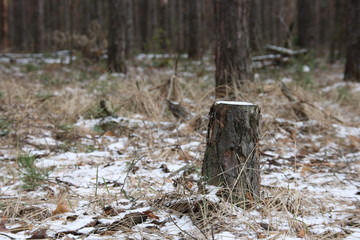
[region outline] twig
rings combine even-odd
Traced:
[[[191,238],[195,240],[196,240],[198,239],[194,237],[186,231],[181,228],[177,224],[170,215],[169,213],[169,217],[172,222],[179,230],[187,235]]]
[[[176,170],[170,174],[169,174],[168,178],[169,178],[173,177],[179,173],[179,172],[189,170],[193,170],[197,168],[195,166],[190,164],[191,165],[186,165],[182,167],[177,170]]]

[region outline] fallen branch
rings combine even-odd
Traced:
[[[272,45],[267,45],[266,48],[267,50],[280,54],[291,57],[293,57],[297,55],[302,55],[307,53],[308,51],[307,49],[303,49],[295,50],[285,48]]]

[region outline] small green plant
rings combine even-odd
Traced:
[[[25,71],[29,73],[30,72],[38,71],[40,68],[39,66],[31,63],[29,63],[25,65]]]
[[[291,60],[291,69],[293,70],[294,74],[294,79],[297,84],[302,87],[306,89],[312,89],[315,83],[314,80],[314,70],[318,68],[320,66],[319,65],[316,59],[317,59],[313,52],[311,52],[307,54]]]
[[[49,172],[48,170],[38,168],[35,164],[36,159],[35,156],[27,154],[20,154],[17,158],[17,162],[19,167],[19,171],[21,175],[21,179],[24,183],[22,187],[27,190],[33,190],[37,187],[39,186],[48,178]]]
[[[98,124],[94,126],[93,130],[98,133],[101,134],[102,134],[108,131],[114,131],[118,129],[120,127],[118,123],[113,121],[109,121],[107,122],[103,122]]]
[[[61,124],[57,124],[56,127],[57,129],[68,132],[73,130],[74,128],[74,124],[68,123],[59,123]]]
[[[113,113],[113,112],[108,109],[105,101],[101,100],[98,105],[93,106],[87,110],[84,114],[84,118],[89,119],[103,118],[115,115]]]
[[[339,87],[335,90],[337,90],[337,100],[341,102],[350,102],[352,100],[352,96],[353,97],[351,92],[349,88],[345,86],[341,86],[343,87]]]
[[[90,153],[95,151],[98,149],[93,145],[86,145],[85,147],[85,151],[86,153]]]
[[[66,83],[68,81],[64,79],[50,71],[45,71],[40,75],[39,74],[38,78],[43,85],[46,86],[60,86]]]
[[[6,119],[0,119],[0,137],[5,136],[7,136],[11,130],[12,124],[12,122],[10,120]]]

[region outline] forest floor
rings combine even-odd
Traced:
[[[103,65],[79,63],[81,59],[68,66],[62,51],[55,55],[12,55],[12,59],[0,56],[0,239],[110,239],[352,239],[360,239],[360,83],[342,82],[343,64],[328,65],[317,59],[296,60],[284,67],[259,70],[253,83],[249,83],[237,92],[236,100],[257,103],[262,109],[262,129],[259,153],[261,164],[261,199],[244,209],[241,204],[230,204],[217,195],[219,188],[206,186],[206,192],[198,190],[207,129],[207,114],[214,100],[214,60],[192,61],[180,59],[175,77],[173,60],[163,56],[139,55],[126,75],[107,73]],[[189,120],[179,120],[173,117],[167,106],[166,98],[181,102],[189,114]],[[287,94],[293,97],[291,102],[282,89],[283,83],[288,87]]]

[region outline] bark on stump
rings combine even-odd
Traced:
[[[224,192],[231,202],[244,203],[259,199],[260,187],[260,177],[259,160],[257,146],[259,135],[260,109],[256,104],[242,102],[218,101],[213,104],[210,110],[206,149],[203,163],[202,174],[205,180],[208,184],[220,186],[224,188]]]

